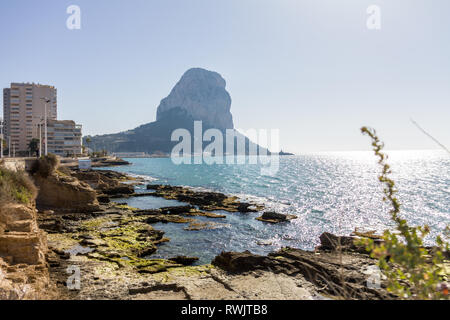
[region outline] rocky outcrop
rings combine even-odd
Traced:
[[[0,253],[9,263],[16,264],[22,263],[31,264],[45,264],[45,255],[47,246],[45,233],[38,228],[36,218],[36,211],[34,208],[19,204],[7,204],[0,207]]]
[[[356,244],[356,240],[362,238],[359,236],[339,236],[326,232],[320,236],[320,242],[321,244],[319,248],[322,250],[334,251],[338,250],[347,251],[352,251],[362,253],[364,254],[367,253],[365,246]],[[382,241],[382,239],[372,236],[375,244],[380,244]]]
[[[262,215],[262,216],[256,218],[256,220],[257,220],[270,223],[275,223],[286,222],[290,220],[295,219],[298,217],[294,215],[283,214],[274,212],[264,212]]]
[[[41,299],[46,297],[46,291],[49,286],[49,279],[46,261],[47,245],[47,241],[46,234],[38,228],[36,218],[36,210],[31,206],[20,204],[9,203],[0,205],[0,300],[5,299]]]
[[[192,144],[194,140],[194,121],[202,121],[202,131],[213,128],[225,133],[225,130],[234,128],[232,116],[230,111],[231,99],[225,88],[226,82],[218,73],[199,68],[195,68],[187,70],[167,97],[162,100],[157,110],[157,121],[145,124],[126,132],[90,137],[90,147],[96,150],[106,150],[112,152],[146,152],[150,154],[164,154],[169,155],[178,141],[172,141],[171,136],[174,131],[181,128],[190,132]],[[245,142],[245,150],[235,150],[240,154],[248,154],[250,150],[257,149],[258,147],[246,137],[234,130],[235,138]],[[224,150],[231,148],[234,143],[234,138],[224,142]],[[267,152],[265,148],[259,147],[260,152]],[[203,142],[204,147],[211,142]]]
[[[61,212],[65,211],[76,212],[93,212],[99,210],[99,204],[96,197],[96,193],[88,184],[84,183],[73,177],[55,172],[46,177],[38,175],[33,176],[36,185],[39,189],[38,195],[36,200],[36,204],[39,209],[50,209]]]
[[[225,80],[218,73],[199,68],[193,68],[186,71],[167,97],[162,100],[157,110],[157,121],[161,120],[169,115],[171,110],[178,108],[183,111],[194,120],[201,120],[204,124],[221,130],[234,128],[232,117],[230,110],[231,106],[231,97],[225,88],[226,84]]]
[[[178,256],[177,256],[175,257],[169,259],[169,260],[179,264],[181,264],[185,266],[191,265],[200,259],[197,257]]]
[[[115,166],[130,165],[130,162],[126,161],[122,159],[118,158],[106,157],[108,158],[95,158],[91,159],[92,161],[91,167],[110,167]]]
[[[193,189],[178,186],[162,185],[147,185],[147,190],[155,190],[151,195],[153,196],[185,202],[195,206],[198,206],[200,210],[210,211],[221,210],[232,212],[240,212],[244,213],[249,212],[256,212],[262,210],[263,206],[261,205],[243,202],[239,201],[237,197],[230,196],[217,192],[201,191],[191,190]]]
[[[351,299],[386,299],[391,298],[384,288],[385,284],[381,282],[381,287],[377,289],[367,285],[368,278],[367,271],[372,269],[376,264],[376,260],[371,259],[370,256],[353,253],[321,252],[311,252],[298,249],[286,248],[272,253],[267,256],[263,256],[252,254],[248,251],[240,253],[236,252],[224,252],[218,256],[213,260],[212,264],[234,274],[239,274],[259,270],[268,271],[278,274],[284,274],[290,276],[295,276],[300,274],[307,280],[314,284],[324,294]]]
[[[130,194],[134,193],[134,189],[133,185],[121,183],[120,181],[128,180],[129,177],[119,173],[112,171],[108,171],[104,170],[100,171],[94,170],[88,171],[73,171],[71,175],[81,181],[86,183],[100,194],[111,195],[123,195]]]

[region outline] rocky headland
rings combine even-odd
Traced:
[[[245,150],[236,150],[239,154],[244,153],[248,154],[250,150],[259,148],[259,152],[268,150],[256,145],[246,137],[234,129],[234,125],[231,110],[231,97],[226,88],[226,81],[219,73],[199,68],[191,68],[184,73],[172,89],[168,96],[162,99],[157,109],[156,121],[144,124],[136,128],[123,132],[112,134],[84,137],[90,139],[89,146],[95,150],[106,150],[110,152],[145,152],[149,154],[170,154],[178,142],[172,141],[171,136],[176,129],[186,129],[190,134],[192,138],[191,142],[194,143],[194,121],[201,121],[203,131],[210,129],[217,129],[223,133],[227,130],[231,130],[238,139],[242,138],[245,143]],[[234,141],[223,140],[223,149],[233,148]],[[210,143],[203,142],[203,148]]]

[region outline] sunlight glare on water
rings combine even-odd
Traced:
[[[347,235],[355,229],[383,231],[389,225],[389,209],[382,201],[382,189],[377,179],[380,169],[372,152],[331,152],[280,157],[280,169],[275,176],[261,176],[258,165],[193,165],[176,165],[168,158],[126,159],[134,165],[114,168],[119,171],[151,177],[151,183],[178,185],[197,187],[237,195],[245,200],[264,203],[268,210],[298,215],[298,219],[285,224],[271,225],[254,220],[260,213],[243,214],[226,212],[227,217],[217,229],[191,232],[183,230],[184,225],[158,224],[154,228],[165,230],[171,241],[160,246],[156,254],[162,258],[179,254],[200,256],[200,263],[208,263],[216,255],[224,250],[242,251],[247,249],[255,253],[265,254],[283,246],[311,249],[318,244],[318,238],[323,231]],[[393,176],[399,190],[398,197],[402,205],[402,215],[412,224],[428,224],[432,231],[428,241],[435,237],[450,221],[450,156],[442,151],[391,151],[388,161],[392,168]],[[155,198],[145,197],[131,200],[134,207],[144,208],[155,207]]]

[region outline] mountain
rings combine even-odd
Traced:
[[[199,68],[193,68],[186,72],[172,90],[168,96],[162,100],[157,110],[157,121],[161,121],[168,116],[172,116],[171,111],[179,107],[195,120],[202,120],[204,125],[214,127],[220,129],[234,129],[232,117],[230,110],[231,106],[231,98],[229,94],[226,90],[226,82],[218,73],[209,71]]]
[[[285,152],[284,153],[282,149],[279,153],[280,156],[285,156],[296,155],[293,153]]]
[[[246,144],[244,153],[248,153],[250,146],[255,147],[256,145],[235,130],[231,111],[231,98],[226,89],[226,82],[219,73],[199,68],[193,68],[186,71],[167,97],[163,99],[158,107],[156,121],[142,125],[134,129],[119,133],[84,137],[84,142],[86,146],[86,138],[90,138],[89,147],[94,150],[106,150],[110,152],[145,152],[150,154],[161,153],[169,154],[180,141],[171,141],[171,136],[173,131],[180,128],[188,130],[191,135],[192,145],[194,141],[194,121],[202,121],[203,132],[208,129],[217,129],[224,134],[224,144],[234,143],[238,139],[244,139]],[[225,135],[226,129],[231,129],[238,138],[234,138],[234,141],[226,141]],[[203,148],[212,142],[203,142]],[[227,146],[224,145],[224,153]]]

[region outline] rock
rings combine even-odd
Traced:
[[[355,244],[355,241],[361,238],[356,236],[337,236],[333,234],[325,232],[320,237],[320,244],[321,242],[320,249],[325,250],[335,251],[339,249],[339,243],[342,251],[353,251],[365,254],[367,254],[365,247],[360,245]],[[383,241],[380,239],[374,238],[374,243],[380,243]]]
[[[225,88],[227,83],[218,73],[199,68],[194,68],[186,71],[167,97],[163,99],[157,109],[156,121],[142,125],[126,132],[90,137],[91,143],[99,149],[103,149],[113,152],[132,152],[137,150],[154,155],[169,155],[178,142],[172,141],[171,136],[175,129],[184,129],[190,132],[192,138],[194,134],[194,121],[201,121],[202,131],[213,128],[225,133],[226,130],[231,130],[238,139],[242,138],[246,145],[245,150],[238,148],[238,152],[248,154],[250,150],[258,148],[261,153],[268,150],[256,145],[246,137],[234,129],[232,115],[230,111],[231,105],[231,97]],[[228,142],[225,135],[224,144],[224,150],[235,144],[233,139]],[[210,143],[203,142],[203,148]]]
[[[45,264],[45,254],[47,250],[46,234],[38,228],[36,218],[37,213],[35,209],[19,204],[8,204],[0,206],[0,256],[11,256],[14,264],[23,263],[36,265],[41,264]]]
[[[48,251],[47,238],[45,233],[39,229],[36,221],[37,213],[36,208],[22,204],[6,203],[0,203],[0,300],[11,299],[43,299],[48,293],[50,282],[47,266],[46,257]]]
[[[120,182],[124,181],[132,179],[132,178],[120,173],[109,170],[92,170],[90,171],[75,171],[71,174],[78,179],[88,184],[100,194],[97,198],[101,197],[103,203],[109,203],[109,198],[107,199],[104,195],[114,196],[115,195],[128,195],[134,193],[134,186]]]
[[[180,214],[187,213],[194,209],[194,207],[192,206],[175,206],[171,207],[166,207],[160,208],[161,215],[162,214]]]
[[[155,252],[156,252],[157,249],[156,246],[150,246],[144,249],[139,250],[141,251],[136,252],[137,257],[140,257],[138,258],[149,256]]]
[[[179,200],[177,201],[188,203],[192,206],[197,206],[200,210],[209,211],[217,211],[222,210],[230,212],[253,212],[262,210],[263,206],[251,203],[240,202],[237,197],[230,197],[222,193],[216,192],[203,191],[191,190],[193,189],[178,186],[162,185],[147,185],[147,190],[154,190],[154,192],[150,193],[151,196],[160,197],[171,200]]]
[[[217,223],[209,222],[204,222],[196,220],[193,220],[192,222],[191,220],[189,226],[182,228],[187,231],[194,231],[207,230],[211,230],[215,229],[220,228],[227,225]]]
[[[146,216],[146,222],[151,224],[152,223],[162,222],[163,223],[186,223],[191,222],[190,226],[185,230],[193,230],[210,229],[214,228],[217,224],[200,222],[192,218],[185,218],[184,216],[190,217],[195,216],[200,216],[217,219],[218,218],[224,218],[227,216],[208,212],[203,212],[198,210],[191,206],[175,206],[173,207],[165,207],[158,209],[134,210],[135,215],[140,216]]]
[[[70,255],[71,256],[69,252],[66,252],[62,250],[56,248],[52,248],[52,251],[56,253],[61,259],[70,259]]]
[[[226,218],[226,215],[213,213],[211,212],[205,212],[196,210],[192,210],[188,213],[185,213],[185,215],[190,216],[201,216],[209,218],[217,219],[221,219]]]
[[[183,217],[178,215],[164,215],[160,214],[160,215],[149,216],[146,220],[146,223],[150,223],[148,224],[160,222],[165,223],[187,223],[192,221],[192,219]]]
[[[274,223],[286,222],[290,220],[295,219],[298,217],[294,215],[279,214],[281,213],[271,212],[264,212],[262,216],[255,219],[257,220],[265,222]]]
[[[51,216],[53,217],[46,217],[40,216],[39,219],[39,227],[49,233],[60,233],[65,231],[66,230],[65,225],[61,217]]]
[[[264,241],[257,241],[257,244],[263,246],[269,246],[273,245],[273,242],[272,242],[268,240]]]
[[[384,288],[386,284],[382,283],[380,289],[369,288],[366,284],[368,276],[364,273],[368,268],[376,265],[376,261],[365,255],[361,255],[354,253],[343,253],[341,257],[337,253],[331,252],[320,252],[319,254],[298,249],[286,248],[272,253],[267,256],[254,255],[247,251],[241,253],[235,252],[223,252],[212,261],[212,264],[222,269],[232,273],[241,273],[250,272],[258,270],[268,271],[278,274],[285,274],[289,276],[294,276],[298,274],[303,275],[305,279],[313,283],[319,288],[327,294],[350,299],[385,299],[392,298]]]
[[[172,207],[164,207],[159,209],[160,213],[169,215],[170,214],[180,215],[187,216],[201,216],[209,218],[227,218],[225,217],[227,216],[209,212],[203,212],[198,210],[193,206],[174,206]]]
[[[98,195],[97,198],[98,202],[102,204],[110,203],[111,202],[109,196],[102,194],[100,195]]]
[[[185,73],[166,98],[162,100],[157,110],[157,121],[160,121],[169,114],[169,111],[175,108],[180,108],[195,120],[202,120],[205,124],[218,129],[230,129],[234,127],[232,117],[230,110],[231,106],[231,98],[229,94],[225,89],[226,83],[224,79],[218,73],[198,68],[192,68],[185,72]]]
[[[84,239],[79,243],[82,245],[84,245],[92,247],[107,246],[106,242],[104,240],[98,239]]]
[[[56,210],[60,212],[64,211],[77,212],[91,212],[99,210],[99,204],[97,200],[96,192],[88,185],[75,178],[62,177],[57,173],[55,172],[46,177],[38,175],[33,176],[35,183],[39,187],[39,192],[36,201],[36,205],[41,208]]]
[[[177,256],[175,257],[169,259],[169,260],[174,262],[178,264],[181,264],[185,266],[191,265],[195,262],[199,260],[199,258],[197,257],[178,256]]]
[[[241,203],[237,206],[237,210],[242,213],[255,212],[259,211],[257,210],[256,210],[252,204],[246,203]]]
[[[92,167],[107,167],[125,165],[130,165],[130,162],[124,160],[119,158],[106,158],[108,159],[97,161],[93,161],[92,163]]]
[[[128,291],[130,295],[143,294],[144,294],[156,291],[166,291],[164,292],[172,291],[179,292],[177,291],[181,291],[185,288],[181,287],[174,283],[172,284],[162,283],[158,283],[151,286],[147,283],[145,285],[141,283],[141,287],[133,288],[129,288]]]
[[[216,256],[212,262],[212,264],[225,270],[234,273],[240,273],[260,269],[265,269],[273,263],[270,258],[264,256],[254,255],[250,251],[246,251],[241,253],[235,252],[222,252],[220,255]]]
[[[133,194],[134,192],[134,187],[130,185],[125,185],[123,184],[115,187],[105,188],[101,191],[107,195],[118,195]]]

